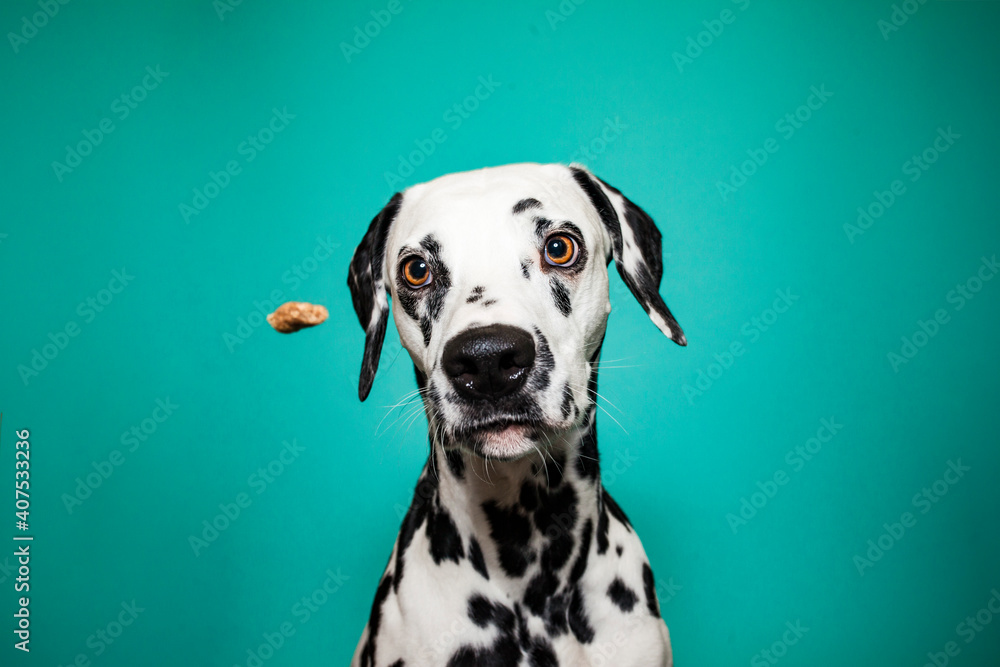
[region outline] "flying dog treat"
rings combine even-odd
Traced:
[[[292,333],[304,328],[312,327],[322,323],[328,318],[328,311],[324,306],[303,302],[286,302],[266,317],[268,322],[276,331],[283,333]]]

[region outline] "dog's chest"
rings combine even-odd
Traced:
[[[660,620],[649,566],[640,541],[613,500],[596,485],[570,477],[549,488],[522,488],[517,501],[507,504],[484,500],[470,512],[467,504],[454,509],[445,499],[455,502],[461,495],[432,491],[426,474],[405,520],[381,584],[355,665],[575,665],[604,664],[614,654],[613,664],[668,665],[669,647],[664,623]]]

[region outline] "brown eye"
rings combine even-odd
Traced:
[[[430,267],[424,259],[415,256],[407,259],[403,262],[402,271],[405,281],[412,287],[422,287],[430,283],[431,279],[431,274]]]
[[[570,236],[566,234],[554,234],[547,239],[545,245],[545,259],[550,265],[562,267],[567,267],[572,265],[576,260],[578,256],[578,249],[576,241]]]

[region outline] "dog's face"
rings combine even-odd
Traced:
[[[433,428],[446,446],[461,443],[480,456],[513,460],[581,425],[594,398],[589,388],[610,311],[607,265],[613,257],[625,282],[659,328],[676,343],[685,344],[684,335],[657,292],[662,271],[659,232],[648,216],[614,189],[577,166],[522,164],[448,175],[398,193],[375,218],[353,257],[348,282],[367,339],[358,394],[365,400],[376,372],[388,314],[387,289],[394,302],[394,318],[402,343],[412,357]]]

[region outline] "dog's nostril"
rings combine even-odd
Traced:
[[[500,370],[505,371],[515,370],[520,367],[517,365],[513,352],[508,354],[505,354],[500,357],[498,366]]]

